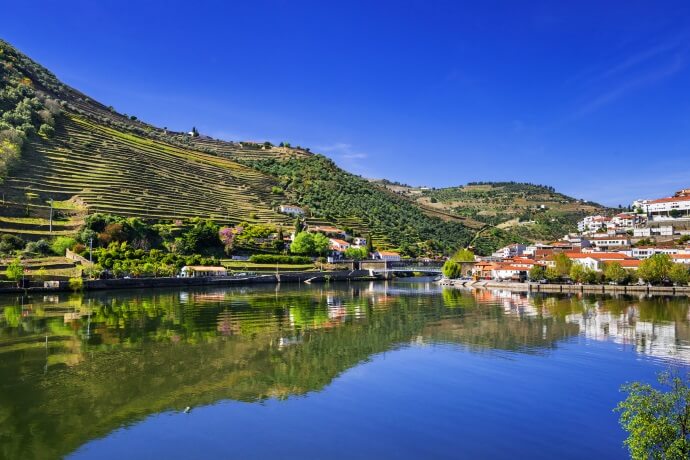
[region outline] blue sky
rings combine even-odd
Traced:
[[[616,205],[641,197],[665,196],[690,185],[690,11],[689,1],[585,1],[562,2],[460,1],[330,2],[270,1],[232,2],[64,1],[3,2],[0,36],[56,73],[64,81],[106,104],[157,125],[185,131],[195,125],[202,133],[225,139],[287,141],[328,155],[347,170],[370,177],[383,177],[416,185],[449,186],[473,181],[512,180],[549,184],[570,195]]]

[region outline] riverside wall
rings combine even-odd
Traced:
[[[567,293],[612,294],[657,295],[665,295],[690,296],[690,286],[664,286],[630,285],[626,286],[620,285],[616,285],[564,284],[551,284],[529,283],[506,282],[488,281],[464,282],[457,280],[442,280],[439,284],[452,287],[478,289],[496,289],[507,290],[516,292]]]
[[[293,272],[237,277],[164,278],[144,278],[84,280],[83,285],[83,290],[88,291],[121,289],[146,289],[209,286],[225,286],[246,285],[266,283],[314,283],[371,280],[379,279],[379,277],[371,276],[369,270],[342,270],[344,271],[304,272]],[[24,287],[8,286],[0,287],[0,293],[55,292],[70,291],[69,281],[54,281],[51,286],[45,287],[42,283],[34,282],[27,282]]]

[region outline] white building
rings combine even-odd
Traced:
[[[329,240],[329,245],[330,249],[335,250],[333,251],[343,252],[352,246],[345,240],[332,238],[330,239]]]
[[[227,270],[225,267],[209,266],[184,266],[181,270],[181,277],[189,278],[210,277],[227,276]]]
[[[292,205],[280,205],[279,208],[279,212],[285,214],[297,216],[301,216],[304,215],[304,211],[301,207]]]
[[[592,245],[599,249],[617,249],[626,248],[631,245],[630,237],[626,236],[604,236],[600,237],[593,237],[589,239]]]
[[[502,258],[504,259],[523,255],[527,246],[523,244],[512,244],[498,250],[492,254],[493,257]]]
[[[394,252],[390,251],[377,251],[374,256],[377,259],[379,259],[387,261],[400,261],[401,257],[399,253]]]
[[[677,254],[681,252],[681,250],[674,248],[648,247],[633,247],[629,252],[632,257],[640,259],[645,259],[650,257],[656,254],[664,254],[673,255]]]
[[[353,246],[356,247],[365,247],[367,244],[367,239],[362,237],[354,237],[353,240]]]
[[[690,193],[688,189],[678,191],[673,197],[668,197],[652,200],[636,200],[633,205],[647,214],[651,220],[667,220],[679,218],[690,219]]]

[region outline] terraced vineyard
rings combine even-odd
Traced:
[[[227,159],[143,138],[105,126],[101,126],[75,115],[66,115],[59,120],[54,137],[31,142],[18,167],[2,188],[7,200],[18,202],[24,201],[28,193],[37,195],[35,202],[44,204],[50,199],[61,200],[76,199],[89,212],[104,212],[122,215],[171,220],[200,216],[210,218],[221,223],[236,223],[242,220],[269,223],[285,222],[286,218],[273,210],[276,204],[270,190],[276,183],[271,177]]]

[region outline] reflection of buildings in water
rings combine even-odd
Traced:
[[[582,313],[566,315],[566,321],[579,325],[581,333],[587,338],[599,341],[610,341],[621,344],[634,346],[637,352],[647,354],[651,356],[690,363],[690,348],[678,333],[678,325],[674,322],[661,322],[657,323],[639,320],[639,314],[636,308],[632,306],[627,308],[622,314],[616,314],[602,310],[598,305]]]

